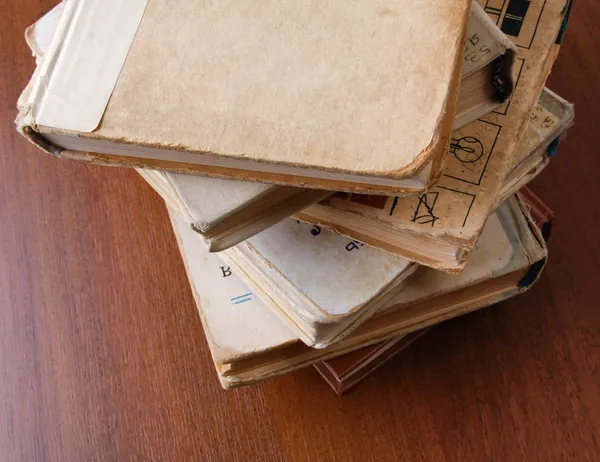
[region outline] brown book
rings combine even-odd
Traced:
[[[547,243],[550,238],[554,215],[554,213],[532,190],[528,187],[524,187],[518,192],[518,196],[525,205],[533,220],[540,230]]]
[[[341,356],[317,363],[314,367],[333,390],[339,395],[343,394],[363,380],[408,347],[415,341],[426,333],[430,329],[427,328],[420,331],[414,332],[401,337],[394,338],[381,343],[369,346]]]

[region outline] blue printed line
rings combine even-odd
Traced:
[[[232,298],[231,301],[233,301],[238,300],[238,299],[247,297],[252,295],[252,293],[248,293],[237,297]]]
[[[245,299],[239,300],[235,302],[232,303],[234,304],[240,304],[251,300],[251,298],[247,298]]]

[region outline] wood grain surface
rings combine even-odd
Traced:
[[[600,130],[598,124],[600,57],[600,1],[577,0],[561,55],[548,86],[576,104],[577,121],[549,169],[532,187],[556,211],[549,265],[540,283],[520,298],[439,326],[343,399],[337,398],[312,368],[248,388],[225,392],[218,384],[164,206],[156,195],[133,170],[98,167],[54,158],[36,150],[16,134],[13,123],[16,101],[35,65],[23,39],[23,29],[52,7],[52,0],[3,0],[0,9],[0,459],[4,461],[175,460],[269,460],[418,461],[513,460],[567,461],[600,460],[600,215],[597,203],[600,192]]]

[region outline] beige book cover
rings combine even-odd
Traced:
[[[22,133],[48,151],[65,157],[82,158],[93,161],[191,169],[216,176],[330,189],[364,190],[379,193],[421,190],[439,176],[449,141],[456,106],[470,6],[469,0],[407,2],[390,0],[382,4],[367,5],[355,2],[335,4],[311,1],[210,3],[190,1],[120,0],[71,0],[66,4],[56,35],[21,104],[18,124]]]
[[[254,292],[297,336],[308,345],[317,348],[323,348],[345,336],[367,319],[407,285],[406,280],[416,269],[417,265],[388,253],[372,248],[329,231],[291,219],[287,219],[235,246],[218,254]]]
[[[301,210],[325,198],[330,194],[326,191],[223,179],[201,177],[148,169],[138,169],[141,176],[162,196],[169,206],[182,214],[203,238],[210,251],[220,251],[238,243]],[[489,87],[483,94],[489,96],[477,102],[480,78],[477,74],[487,66],[498,66],[497,60],[502,60],[503,71],[499,76],[503,78],[510,74],[515,46],[490,19],[479,5],[474,3],[471,17],[469,22],[462,74],[461,96],[454,125],[463,125],[497,107],[504,97],[496,98],[490,93],[497,91],[497,86],[486,80]],[[63,2],[25,31],[27,40],[39,63],[49,48],[54,32],[57,28],[64,7]],[[505,85],[500,87],[508,96],[512,90],[513,84],[511,79],[505,79]],[[461,101],[471,110],[460,110]]]
[[[190,223],[192,228],[200,235],[210,252],[219,252],[237,244],[253,236],[313,204],[317,203],[331,195],[331,191],[292,187],[205,177],[146,169],[138,169],[139,174],[155,189],[171,208],[177,211]]]
[[[514,167],[520,144],[527,131],[527,126],[549,70],[548,61],[554,61],[556,48],[554,44],[563,21],[566,0],[534,0],[526,3],[527,11],[516,29],[504,30],[513,40],[518,48],[515,71],[517,75],[515,91],[509,102],[489,114],[453,133],[449,154],[440,182],[424,194],[406,197],[387,197],[338,194],[297,214],[299,219],[334,229],[341,233],[423,264],[447,271],[458,272],[462,269],[482,230],[488,216],[498,204],[498,198],[507,177]],[[505,5],[497,21],[507,15]],[[382,231],[378,235],[372,232],[379,227]]]
[[[327,197],[332,193],[326,191],[216,178],[212,178],[146,169],[138,169],[139,174],[157,191],[170,207],[181,213],[196,231],[202,236],[210,251],[219,251],[238,243],[303,209]],[[25,38],[39,64],[48,50],[59,23],[65,4],[61,2],[26,30]]]
[[[210,251],[221,251],[242,241],[284,219],[325,198],[330,194],[326,191],[203,177],[149,169],[137,170],[165,200],[169,206],[183,214],[195,230],[201,234]],[[487,98],[476,106],[470,103],[477,98],[477,87],[473,87],[472,78],[483,64],[487,65],[502,56],[506,73],[510,74],[516,48],[492,21],[478,4],[474,3],[468,29],[463,68],[463,85],[454,126],[462,126],[491,111],[499,105],[498,98]],[[507,77],[505,92],[509,95],[514,83]],[[460,111],[461,101],[471,109]]]
[[[376,315],[338,342],[324,349],[314,349],[306,346],[256,295],[217,255],[208,253],[199,238],[179,215],[172,212],[171,216],[211,352],[222,384],[226,388],[247,384],[280,374],[378,342],[405,334],[497,302],[526,290],[537,278],[545,262],[546,250],[539,232],[515,199],[509,199],[489,220],[480,240],[465,269],[459,277],[428,269],[418,272],[408,286],[391,300]],[[340,270],[338,277],[342,280],[346,275]],[[332,291],[331,296],[335,299],[340,295]]]

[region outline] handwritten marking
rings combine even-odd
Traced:
[[[475,33],[468,37],[466,47],[465,45],[464,61],[472,63],[478,63],[492,53],[492,51],[486,43],[479,43],[483,40],[476,31]]]
[[[248,293],[243,295],[242,295],[232,298],[231,297],[231,302],[236,305],[239,304],[244,303],[251,300],[252,298],[252,293]]]

